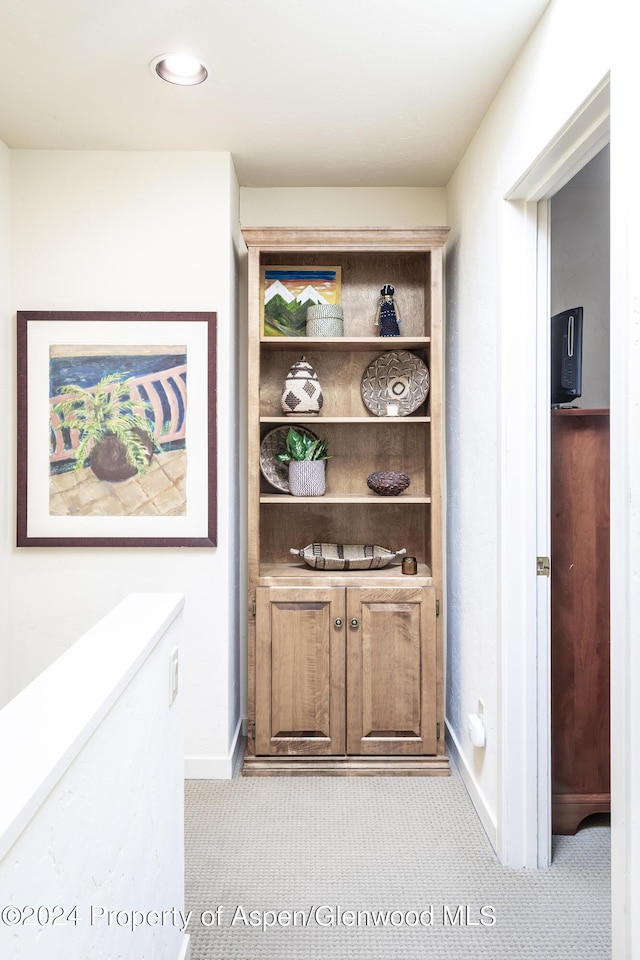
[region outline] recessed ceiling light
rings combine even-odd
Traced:
[[[190,55],[177,53],[159,55],[150,64],[152,71],[162,79],[168,82],[181,85],[195,85],[204,82],[208,75],[208,69],[202,61]]]

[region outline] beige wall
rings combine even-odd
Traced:
[[[535,672],[535,542],[530,549],[526,524],[535,511],[535,473],[525,478],[534,488],[528,501],[519,470],[527,451],[523,446],[535,404],[535,374],[522,378],[535,354],[535,303],[531,312],[521,290],[510,291],[512,239],[518,236],[518,214],[504,198],[562,131],[578,108],[604,78],[611,65],[611,54],[602,17],[573,0],[558,0],[551,4],[500,90],[447,188],[447,206],[451,231],[447,247],[448,469],[449,518],[447,708],[448,729],[457,744],[462,766],[489,833],[499,846],[501,830],[515,809],[523,820],[500,852],[512,866],[523,865],[536,852],[527,849],[526,810],[538,798],[522,794],[524,756],[536,768],[536,731],[528,704],[536,705]],[[467,734],[467,715],[477,710],[479,698],[484,701],[487,732],[486,750],[472,747]],[[504,685],[505,670],[516,663],[521,671],[516,684]],[[566,51],[580,51],[580,56],[567,58]]]
[[[183,548],[15,549],[13,529],[7,532],[2,553],[10,558],[6,586],[12,661],[11,692],[16,693],[130,591],[176,591],[185,594],[185,640],[180,674],[185,696],[187,769],[195,776],[229,772],[231,741],[239,721],[237,537],[235,519],[241,494],[236,471],[235,405],[237,356],[236,305],[233,294],[234,272],[231,238],[237,227],[237,183],[229,153],[133,153],[26,151],[12,151],[11,309],[2,329],[12,342],[16,310],[52,310],[217,311],[218,324],[218,547],[214,549]],[[0,358],[5,379],[14,381],[10,350]]]
[[[9,567],[9,551],[2,548],[2,544],[7,544],[11,535],[13,520],[13,485],[14,461],[10,453],[13,449],[15,431],[13,414],[14,405],[9,393],[10,370],[9,361],[14,355],[14,337],[10,309],[10,281],[9,258],[10,236],[10,151],[0,142],[0,408],[11,413],[5,420],[5,451],[0,472],[0,582],[2,591],[6,590]],[[10,696],[9,672],[10,668],[8,598],[0,593],[0,709]]]
[[[396,187],[374,188],[240,188],[240,217],[242,226],[405,226],[446,225],[445,191],[441,188],[412,188]]]

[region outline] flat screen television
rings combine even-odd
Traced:
[[[573,401],[580,397],[582,392],[582,356],[583,334],[583,307],[576,307],[564,311],[551,317],[551,405],[555,406]]]

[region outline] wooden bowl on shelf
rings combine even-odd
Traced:
[[[377,471],[368,476],[367,481],[367,486],[376,493],[382,496],[397,496],[410,486],[410,479],[407,474],[397,471]]]

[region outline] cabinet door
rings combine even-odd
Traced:
[[[332,755],[345,753],[345,652],[344,647],[345,623],[345,591],[341,588],[308,588],[262,587],[257,589],[256,612],[256,753],[262,755]]]
[[[375,589],[348,589],[347,594],[347,752],[356,755],[428,755],[437,753],[436,710],[436,623],[435,592],[433,588],[405,589],[401,588]]]

